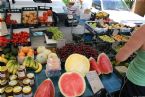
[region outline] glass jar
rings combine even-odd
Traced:
[[[30,85],[33,86],[35,82],[34,74],[32,73],[28,73],[27,76],[28,79],[29,77],[30,81]]]
[[[17,71],[17,74],[19,79],[24,79],[26,76],[26,70],[25,66],[21,65],[21,67],[20,65]]]
[[[6,97],[4,92],[5,90],[5,88],[3,87],[1,88],[0,89],[0,97]]]
[[[23,97],[22,92],[22,87],[20,86],[15,86],[13,89],[13,93],[14,97]]]
[[[9,82],[9,86],[10,86],[14,87],[18,85],[18,81],[16,80],[12,80]]]
[[[27,78],[26,77],[23,81],[23,86],[29,86],[30,84],[30,82],[31,80]]]
[[[6,97],[11,96],[13,96],[13,87],[9,86],[5,88]]]
[[[8,70],[6,66],[1,66],[0,73],[0,79],[4,79],[8,78]]]
[[[23,87],[23,97],[32,97],[32,88],[30,86],[27,86]]]
[[[0,79],[0,87],[5,87],[7,84],[9,82],[5,79]]]
[[[17,80],[18,76],[16,75],[10,75],[9,79],[12,80]]]

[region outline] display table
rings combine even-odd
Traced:
[[[101,75],[100,78],[105,88],[109,94],[113,94],[112,95],[116,92],[120,90],[121,84],[122,82],[120,77],[114,72],[112,74],[106,75]],[[33,92],[35,92],[39,85],[46,79],[47,79],[46,75],[45,74],[45,66],[43,66],[43,70],[38,74],[35,74],[35,84],[33,90]],[[56,77],[51,77],[51,81],[52,80],[55,87],[55,97],[63,97],[61,93],[60,92],[58,85],[58,81],[60,76]],[[86,88],[85,93],[80,97],[92,97],[94,94],[91,89],[90,84],[89,84],[87,79],[86,78],[85,76],[86,84]],[[65,71],[63,70],[60,72],[62,73]]]

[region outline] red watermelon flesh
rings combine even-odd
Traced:
[[[90,62],[90,71],[91,71],[95,70],[99,76],[101,73],[101,71],[99,67],[99,63],[98,65],[95,59],[91,57],[89,60]]]
[[[102,74],[108,74],[113,72],[112,64],[111,64],[110,60],[106,54],[104,53],[100,53],[102,54],[99,54],[97,62],[99,65],[99,69],[100,69]]]
[[[82,75],[78,73],[74,72],[67,72],[63,74],[60,78],[58,84],[59,82],[59,87],[62,94],[66,97],[77,97],[82,95],[85,91],[86,86],[85,81]]]
[[[50,79],[47,79],[43,81],[37,89],[34,95],[34,97],[55,97],[55,89],[53,83]]]

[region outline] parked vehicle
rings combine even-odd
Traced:
[[[101,11],[107,12],[109,15],[110,19],[112,19],[116,22],[122,23],[125,24],[132,26],[143,24],[145,23],[145,18],[142,17],[132,12],[131,11],[126,4],[124,0],[93,0],[92,5],[92,12],[96,12]]]

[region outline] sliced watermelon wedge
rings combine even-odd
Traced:
[[[53,83],[50,79],[47,79],[43,81],[37,89],[34,95],[34,97],[55,97],[55,89]]]
[[[100,53],[102,54],[99,54],[97,61],[97,63],[100,65],[98,66],[101,71],[102,74],[108,74],[113,72],[112,64],[111,64],[110,60],[106,54],[104,53]]]
[[[101,71],[99,67],[99,63],[98,65],[96,61],[94,58],[90,57],[89,59],[90,63],[90,71],[91,71],[95,70],[99,76],[101,73]]]

